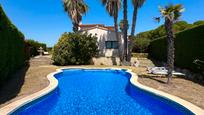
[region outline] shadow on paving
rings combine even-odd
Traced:
[[[18,70],[11,78],[3,83],[0,87],[0,104],[2,104],[13,98],[17,96],[20,91],[22,86],[23,86],[25,78],[26,73],[28,69],[30,66],[28,63],[27,65]]]

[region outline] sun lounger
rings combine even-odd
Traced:
[[[158,75],[167,75],[168,73],[168,71],[154,71],[151,73]],[[185,76],[185,74],[178,72],[173,71],[173,73],[171,74],[181,76]]]
[[[149,73],[153,73],[153,71],[167,71],[165,67],[147,67],[148,74]]]
[[[148,73],[154,74],[157,75],[167,75],[168,74],[168,70],[164,67],[147,67]],[[173,71],[172,75],[173,74],[174,75],[185,76],[185,74],[178,72]]]

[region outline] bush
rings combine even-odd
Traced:
[[[38,42],[39,41],[35,41],[31,39],[27,39],[29,40],[26,40],[26,44],[27,43],[29,48],[29,52],[30,56],[34,56],[39,55],[39,52],[38,51],[41,46],[45,52],[47,49],[46,44]]]
[[[151,40],[146,38],[136,38],[135,40],[134,38],[133,47],[133,52],[142,53],[146,53],[148,49],[148,47],[150,43]]]
[[[194,28],[183,31],[176,34],[175,45],[175,65],[179,67],[190,69],[195,71],[199,71],[198,70],[197,66],[193,63],[196,59],[201,60],[203,61],[204,59],[204,25],[202,25]],[[150,45],[150,55],[154,58],[161,61],[166,61],[167,57],[167,44],[166,39],[167,38],[164,37],[160,38],[151,42]]]
[[[26,50],[25,47],[24,36],[10,21],[7,17],[2,8],[0,4],[0,84],[4,81],[8,79],[13,72],[14,72],[23,65],[26,59],[26,53],[25,55]]]
[[[148,48],[149,46],[149,42],[150,42],[156,39],[166,36],[166,32],[164,26],[165,25],[162,25],[157,28],[153,30],[145,31],[147,32],[142,32],[136,35],[135,38],[133,46],[133,52],[134,52],[141,53],[139,52],[144,53],[149,52]],[[179,21],[175,23],[174,22],[173,29],[174,33],[182,32],[183,31],[196,27],[200,25],[204,25],[204,21],[198,21],[192,24],[189,24],[185,21]],[[165,53],[163,52],[158,52],[157,56],[160,57],[162,56],[158,56],[160,55],[162,55]],[[164,43],[159,47],[164,47],[165,43]],[[164,41],[159,41],[162,42],[166,42]],[[166,57],[163,57],[164,58],[166,59]],[[154,47],[154,46],[155,45],[151,46]]]
[[[148,39],[153,40],[166,35],[166,33],[164,25],[162,25],[157,28],[149,31],[138,33],[140,34],[137,34],[136,38],[144,38]],[[188,22],[182,21],[178,21],[180,22],[176,22],[173,26],[173,30],[175,33],[178,32],[188,29],[192,27],[192,25],[187,23]]]
[[[194,21],[193,25],[200,26],[200,25],[204,25],[204,20],[200,20],[195,22]]]
[[[75,65],[90,64],[90,62],[91,58],[97,54],[97,37],[90,35],[86,34],[88,33],[83,34],[75,33],[64,33],[61,37],[58,42],[54,47],[53,52],[53,56],[52,58],[54,62],[54,64],[61,65]]]

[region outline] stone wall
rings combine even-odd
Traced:
[[[96,58],[92,58],[93,64],[96,65],[120,65],[120,59],[117,57],[98,57]]]

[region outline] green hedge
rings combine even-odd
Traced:
[[[26,58],[25,51],[24,35],[13,25],[7,17],[2,8],[0,4],[0,85],[4,80],[8,79],[9,75],[24,64]]]
[[[166,35],[166,33],[164,25],[162,25],[160,26],[155,29],[144,32],[139,33],[134,37],[139,38],[145,38],[150,40],[154,40],[158,38]],[[173,31],[176,32],[178,32],[189,29],[193,27],[198,26],[198,22],[200,24],[202,24],[202,21],[196,22],[195,21],[195,25],[193,24],[189,24],[185,21],[179,21],[175,23],[174,23],[173,27]]]
[[[202,60],[204,60],[204,25],[202,25],[197,27],[183,31],[176,34],[175,45],[175,65],[179,67],[185,68],[193,70],[198,71],[196,65],[192,62],[197,59]],[[166,39],[167,38],[163,37],[152,41],[150,44],[150,56],[158,60],[165,61],[166,61],[167,57],[166,55],[167,53],[167,44]]]
[[[40,54],[39,53],[38,51],[41,46],[45,52],[47,49],[46,44],[45,43],[41,43],[37,41],[31,39],[27,39],[26,41],[25,39],[26,44],[28,44],[29,50],[29,55],[32,57]]]

